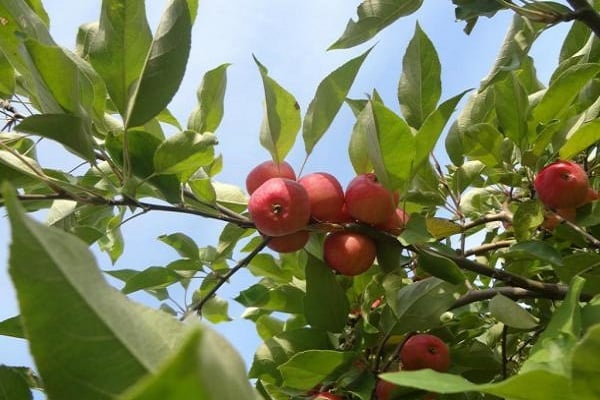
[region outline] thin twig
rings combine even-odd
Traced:
[[[589,27],[599,39],[600,37],[600,14],[585,0],[567,0],[568,2],[574,9],[572,15],[573,19],[577,20],[583,23]]]

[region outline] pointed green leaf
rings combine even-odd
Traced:
[[[496,102],[496,113],[498,117],[500,127],[505,136],[509,138],[519,147],[522,143],[522,139],[526,137],[527,131],[527,111],[529,107],[529,102],[526,90],[520,82],[515,73],[509,73],[505,79],[497,83],[493,86]]]
[[[159,145],[154,156],[154,166],[157,174],[176,174],[182,177],[182,181],[189,179],[200,167],[208,165],[214,158],[214,146],[218,143],[216,138],[213,134],[208,132],[201,134],[194,131],[187,130],[171,136]]]
[[[348,149],[348,154],[354,170],[357,175],[369,172],[371,172],[373,169],[368,153],[368,146],[367,126],[369,115],[366,113],[359,112],[355,123],[353,127]]]
[[[138,80],[130,94],[127,105],[127,111],[125,121],[126,128],[142,125],[161,112],[168,104],[178,89],[184,74],[189,54],[191,42],[191,19],[189,9],[185,0],[171,0],[164,12],[147,55],[143,68]]]
[[[419,255],[418,264],[423,270],[436,277],[456,285],[464,283],[466,279],[466,277],[462,271],[454,261],[444,257],[436,252],[429,251],[423,248],[420,248]]]
[[[201,316],[213,324],[218,324],[216,323],[231,321],[232,319],[228,314],[228,307],[229,303],[224,299],[217,296],[213,296],[203,305],[202,310]]]
[[[535,328],[538,324],[537,320],[533,316],[517,303],[509,298],[500,294],[498,294],[491,299],[489,306],[489,310],[492,316],[504,324],[512,328],[529,330]]]
[[[348,366],[356,357],[356,353],[328,350],[309,350],[294,354],[287,362],[280,365],[279,369],[283,378],[283,385],[293,388],[307,390],[311,389],[338,370]]]
[[[353,47],[366,41],[373,37],[380,31],[401,17],[409,15],[418,10],[422,4],[423,0],[364,0],[357,8],[358,21],[349,20],[343,35],[328,49],[341,49]]]
[[[600,382],[597,378],[600,371],[600,362],[597,356],[600,352],[600,325],[598,324],[590,328],[583,338],[577,345],[573,352],[572,371],[572,379],[574,398],[581,399],[591,399],[600,397]]]
[[[164,267],[154,266],[146,269],[134,275],[126,281],[126,285],[122,290],[123,293],[128,294],[141,290],[147,290],[165,288],[181,279],[181,277],[174,271]]]
[[[405,189],[411,175],[416,152],[416,142],[415,138],[406,122],[392,111],[380,103],[370,101],[361,114],[365,112],[369,156],[377,176],[383,185],[393,190]],[[397,157],[400,153],[403,157]]]
[[[227,69],[230,64],[226,63],[221,65],[216,68],[209,71],[204,75],[201,85],[197,92],[198,106],[191,114],[188,121],[188,129],[202,133],[207,131],[211,132],[215,132],[222,120],[224,107],[224,99],[227,82]]]
[[[441,65],[434,45],[417,22],[413,37],[409,43],[403,58],[403,66],[398,88],[398,98],[402,112],[408,124],[415,128],[419,129],[429,114],[434,111],[441,94]]]
[[[507,251],[503,253],[503,257],[509,260],[517,259],[520,260],[539,260],[546,263],[560,267],[563,266],[563,262],[560,253],[552,246],[546,242],[535,240],[528,241],[522,241],[510,247]]]
[[[344,291],[338,282],[331,269],[320,260],[310,255],[306,267],[306,293],[304,301],[304,312],[307,320],[311,326],[332,332],[341,332],[346,323],[349,310],[349,304]]]
[[[20,316],[16,316],[0,321],[0,335],[13,337],[20,338],[25,338],[22,324]]]
[[[0,400],[29,400],[33,398],[30,388],[26,381],[14,368],[3,365],[0,365]]]
[[[371,48],[359,56],[349,61],[331,73],[320,82],[315,95],[308,108],[304,118],[303,129],[303,136],[306,153],[310,154],[317,143],[329,127],[344,102],[347,95],[362,64],[372,48]]]
[[[179,232],[177,233],[167,235],[165,234],[158,237],[159,240],[175,249],[180,256],[195,260],[199,260],[199,250],[197,245],[193,239],[184,233]]]
[[[261,127],[260,134],[260,142],[263,147],[269,151],[273,159],[277,163],[281,163],[289,152],[294,144],[301,124],[300,109],[298,104],[293,96],[268,75],[267,69],[254,57],[262,78],[265,95],[265,113]]]
[[[44,381],[49,398],[112,399],[149,372],[157,368],[181,337],[185,329],[183,325],[162,312],[153,310],[132,302],[106,283],[90,251],[84,243],[63,231],[39,224],[25,215],[12,190],[5,184],[3,194],[11,223],[12,241],[10,250],[9,271],[16,290],[23,323],[36,365]]]
[[[240,356],[225,339],[203,324],[202,329],[197,327],[188,335],[176,351],[161,367],[156,374],[143,379],[133,387],[120,399],[125,400],[148,400],[189,399],[193,398],[207,400],[234,399],[256,399],[255,394],[247,379],[244,364]]]
[[[503,135],[493,125],[485,123],[480,123],[472,126],[466,129],[462,139],[466,155],[471,159],[478,160],[490,167],[494,167],[502,162],[502,153],[498,150],[502,147]]]
[[[597,119],[584,124],[571,135],[560,149],[559,154],[562,159],[572,159],[579,153],[585,150],[589,147],[600,142],[600,120]]]
[[[16,84],[16,77],[15,70],[4,55],[4,54],[0,52],[0,95],[3,98],[11,98],[14,93]]]
[[[94,148],[90,125],[89,122],[77,116],[69,114],[39,114],[30,116],[24,119],[15,128],[16,131],[33,134],[52,139],[62,144],[68,149],[72,151],[86,160],[91,162],[95,160]]]

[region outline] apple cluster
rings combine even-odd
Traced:
[[[574,221],[576,216],[576,209],[598,199],[599,195],[589,184],[588,176],[584,168],[578,164],[571,161],[560,160],[547,165],[539,171],[534,180],[534,187],[538,197],[543,204],[566,220]],[[552,229],[559,221],[550,215],[546,217],[544,225],[545,229]]]
[[[367,224],[395,235],[401,233],[409,217],[401,208],[397,208],[398,198],[397,193],[393,193],[381,184],[374,173],[367,173],[356,176],[348,185],[345,191],[334,176],[325,172],[310,173],[298,179],[292,167],[286,162],[276,163],[272,161],[265,161],[251,170],[246,179],[246,188],[250,196],[248,210],[257,229],[261,234],[272,237],[267,247],[282,253],[297,251],[305,246],[309,238],[309,232],[306,228],[311,222],[346,223],[357,222]],[[341,274],[352,276],[366,271],[373,263],[376,257],[376,244],[371,238],[361,233],[349,231],[337,231],[328,233],[325,239],[323,251],[325,263]]]
[[[400,351],[400,355],[402,370],[410,371],[424,369],[428,368],[440,372],[447,372],[450,366],[450,355],[448,346],[437,336],[423,333],[414,335],[408,338],[403,345]],[[376,386],[375,392],[377,400],[392,400],[396,386],[392,383],[387,381],[379,380]],[[433,393],[427,393],[424,398],[427,399],[435,399],[437,396]]]

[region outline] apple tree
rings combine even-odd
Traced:
[[[264,118],[256,143],[268,150],[273,160],[249,176],[247,189],[216,182],[228,150],[218,144],[227,80],[227,63],[207,72],[199,86],[198,100],[185,124],[175,119],[168,108],[185,72],[198,5],[196,0],[169,0],[156,32],[150,32],[143,1],[103,0],[98,23],[81,25],[74,51],[59,46],[48,32],[48,17],[40,0],[0,0],[0,105],[4,120],[0,136],[0,201],[11,226],[9,272],[17,294],[20,314],[0,322],[0,334],[28,341],[35,366],[0,365],[0,399],[31,399],[35,390],[52,399],[498,399],[600,399],[600,207],[597,201],[600,184],[600,2],[587,0],[551,1],[452,0],[459,21],[470,35],[478,20],[506,9],[515,14],[491,71],[476,88],[441,99],[440,63],[435,45],[418,24],[404,54],[396,104],[386,103],[375,90],[359,99],[347,95],[369,51],[347,61],[322,79],[310,104],[301,104],[254,58],[265,93]],[[218,244],[198,243],[181,232],[160,237],[181,256],[166,265],[102,272],[89,249],[95,245],[116,262],[128,241],[119,228],[147,213],[180,213],[195,219],[223,221]],[[285,161],[293,145],[301,140],[308,158],[342,107],[350,107],[356,119],[345,146],[358,181],[344,189],[327,171],[296,172]],[[246,268],[257,278],[236,297],[262,340],[248,372],[234,348],[204,323],[227,320],[227,302],[218,291]],[[360,45],[405,15],[419,12],[423,0],[364,0],[330,51]],[[529,49],[544,31],[567,22],[571,27],[561,46],[558,66],[547,83],[539,81]],[[38,156],[40,140],[55,142],[82,162],[75,171],[47,168]],[[192,293],[181,310],[172,310],[166,302],[175,286]],[[143,290],[163,304],[157,310],[130,300],[126,295]],[[119,288],[108,283],[106,274],[123,283]],[[42,210],[47,222],[29,214]]]

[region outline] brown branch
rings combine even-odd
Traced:
[[[498,294],[501,294],[514,300],[529,298],[549,298],[541,293],[517,287],[496,287],[487,289],[475,290],[470,291],[458,299],[456,301],[449,309],[455,309],[476,302],[487,300],[492,298]],[[556,294],[549,299],[560,300],[565,297]]]
[[[594,33],[600,39],[600,14],[585,0],[567,0],[568,2],[573,8],[572,18],[581,22],[588,26]]]
[[[465,257],[482,254],[485,253],[502,248],[509,247],[517,242],[514,240],[504,240],[502,241],[494,242],[490,243],[486,243],[481,245],[465,251],[463,255]]]

